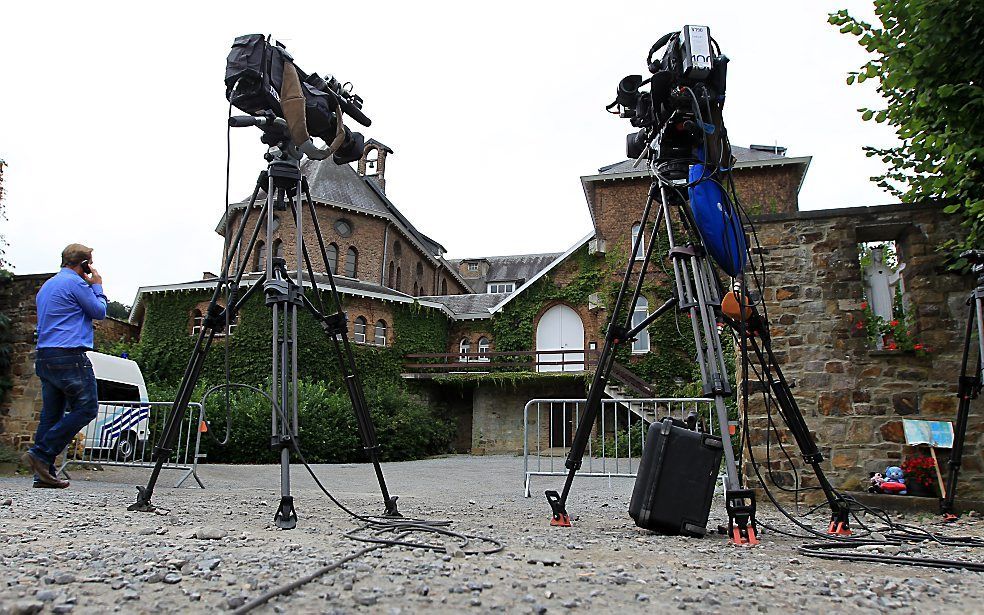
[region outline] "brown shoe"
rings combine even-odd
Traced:
[[[53,488],[66,488],[70,485],[67,481],[63,481],[51,475],[47,464],[33,456],[30,452],[25,452],[21,459],[24,463],[29,466],[34,473],[38,476],[38,482],[42,483]]]

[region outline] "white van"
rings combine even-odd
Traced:
[[[139,452],[145,450],[149,434],[150,406],[125,406],[103,403],[116,401],[125,402],[148,402],[149,398],[142,374],[136,362],[115,356],[89,351],[87,356],[92,364],[97,384],[97,397],[99,402],[98,416],[82,431],[84,447],[91,456],[120,461],[130,461],[137,457]]]

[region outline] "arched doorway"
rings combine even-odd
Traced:
[[[578,314],[569,306],[558,303],[543,313],[536,327],[536,350],[569,350],[573,352],[555,353],[537,355],[537,362],[559,363],[555,365],[538,365],[536,370],[542,372],[565,371],[582,371],[584,367],[584,331],[583,324]],[[563,360],[563,365],[559,364]]]

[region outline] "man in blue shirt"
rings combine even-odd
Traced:
[[[98,407],[96,382],[91,363],[84,353],[93,348],[93,320],[100,320],[106,317],[107,299],[103,293],[101,276],[92,265],[92,249],[80,244],[69,244],[62,253],[61,270],[44,284],[37,295],[38,334],[36,370],[42,384],[42,409],[34,444],[22,458],[35,472],[35,487],[64,488],[70,484],[57,478],[54,463],[55,458],[89,422],[97,416]]]

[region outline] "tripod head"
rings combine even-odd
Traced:
[[[961,253],[959,257],[966,260],[971,267],[971,271],[978,275],[977,286],[984,286],[984,250],[968,250]]]

